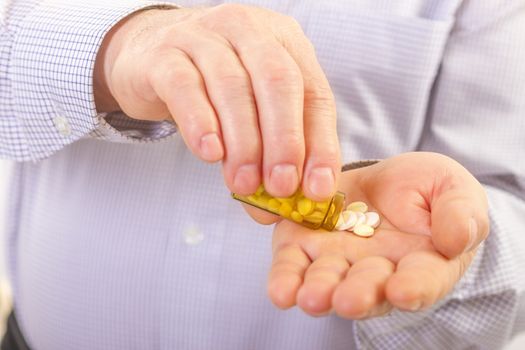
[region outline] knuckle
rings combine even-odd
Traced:
[[[252,6],[230,3],[215,6],[208,15],[201,17],[198,24],[202,27],[230,38],[238,38],[240,32],[244,32],[247,28],[254,28],[258,27],[258,19],[254,12],[254,8]]]
[[[249,80],[246,76],[234,74],[229,75],[222,75],[218,77],[213,87],[214,101],[214,105],[222,110],[226,109],[230,111],[230,113],[243,113],[242,118],[255,118],[256,110],[252,88]]]
[[[260,142],[250,139],[245,142],[241,143],[232,149],[229,149],[233,155],[237,159],[236,163],[241,164],[259,163],[261,156],[261,146]]]
[[[301,25],[298,21],[298,20],[291,16],[285,15],[283,17],[283,23],[285,31],[291,34],[304,36],[304,33]]]
[[[290,16],[282,16],[283,18],[280,22],[275,34],[279,42],[281,42],[289,51],[296,52],[303,54],[310,55],[315,52],[313,44],[309,41],[305,34],[301,25],[296,19]]]
[[[335,100],[333,96],[328,95],[320,94],[316,92],[312,93],[306,93],[305,91],[304,104],[305,113],[310,115],[319,116],[326,119],[326,123],[332,118],[335,122],[336,116],[336,109]],[[327,123],[327,127],[332,125],[328,124]]]
[[[182,89],[186,88],[193,87],[199,83],[195,76],[194,72],[190,71],[190,70],[174,66],[169,66],[162,71],[163,79],[175,89]]]
[[[218,74],[216,79],[218,87],[225,90],[231,90],[235,93],[251,91],[251,86],[249,82],[248,76],[245,74],[233,72],[223,72]]]
[[[280,63],[272,62],[265,62],[262,67],[262,76],[261,78],[265,86],[274,87],[275,85],[288,86],[300,86],[302,89],[303,81],[302,76],[298,68]]]
[[[223,18],[232,18],[230,17],[239,18],[246,18],[249,14],[249,8],[248,6],[235,3],[225,3],[227,4],[222,4],[215,7],[216,14]]]
[[[314,45],[305,35],[303,39],[299,42],[301,50],[306,53],[306,54],[311,56],[316,57],[316,50]]]
[[[261,152],[261,147],[259,142],[255,142],[251,139],[244,142],[238,142],[236,146],[232,146],[227,150],[231,153],[232,163],[238,164],[242,164],[259,163]]]
[[[257,137],[256,133],[247,131],[237,130],[236,134],[244,136],[234,137],[234,140],[226,140],[229,157],[229,162],[234,166],[239,166],[243,164],[257,164],[260,162],[262,153],[262,143],[259,137]],[[250,138],[243,135],[251,135],[255,134],[255,135]]]
[[[291,27],[301,32],[302,32],[302,27],[298,20],[291,16],[287,16],[287,21]]]
[[[304,136],[297,130],[286,130],[282,130],[274,136],[274,140],[272,140],[272,144],[280,144],[283,146],[280,149],[282,153],[289,155],[291,159],[298,159],[304,156]]]
[[[311,88],[305,88],[305,101],[310,104],[313,108],[326,107],[335,108],[335,98],[333,93],[329,85],[319,79],[310,78],[307,85]]]
[[[339,164],[340,150],[336,129],[327,129],[323,126],[316,126],[316,130],[312,130],[306,141],[310,156],[309,158],[316,163],[331,164]],[[326,137],[326,135],[331,135],[330,137]],[[322,128],[326,130],[319,130]]]

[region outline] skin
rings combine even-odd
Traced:
[[[340,174],[340,158],[336,127],[336,112],[333,94],[316,58],[314,49],[294,19],[261,8],[232,4],[206,8],[142,11],[123,20],[107,34],[96,60],[94,75],[95,102],[99,112],[123,111],[132,118],[153,121],[174,120],[188,148],[199,158],[208,162],[222,161],[225,182],[231,191],[241,194],[252,194],[262,181],[272,195],[280,197],[291,195],[301,185],[305,195],[315,200],[328,199],[338,186],[350,200],[363,200],[382,216],[382,223],[372,238],[359,238],[347,232],[312,231],[287,221],[277,222],[273,239],[273,259],[268,284],[268,294],[275,305],[284,309],[297,305],[310,315],[318,316],[334,312],[345,318],[360,319],[382,315],[394,308],[414,311],[429,307],[451,290],[472,260],[477,246],[488,234],[487,201],[481,185],[458,163],[444,156],[428,153],[409,153],[383,161],[376,165]],[[278,218],[252,208],[245,208],[255,220],[267,224],[276,222]]]
[[[314,231],[284,220],[277,223],[273,237],[273,259],[268,282],[268,294],[275,305],[283,309],[296,305],[314,317],[334,312],[343,318],[362,319],[383,315],[395,308],[406,311],[416,311],[430,307],[450,292],[472,261],[477,247],[488,235],[489,227],[487,198],[481,184],[463,167],[452,159],[436,153],[415,152],[402,154],[371,166],[342,173],[340,190],[345,192],[349,201],[361,200],[369,204],[370,210],[379,212],[382,221],[372,238],[363,238],[345,231]],[[251,215],[260,222],[269,223],[277,219],[250,208]]]
[[[466,169],[452,159],[436,153],[415,152],[403,154],[383,161],[375,165],[342,173],[340,190],[346,193],[348,202],[359,200],[365,201],[371,210],[379,213],[382,221],[372,238],[363,238],[345,231],[314,231],[284,220],[277,223],[273,237],[273,259],[268,282],[268,293],[273,303],[279,308],[286,309],[296,305],[312,316],[320,316],[333,312],[344,318],[362,319],[384,315],[394,308],[406,311],[416,311],[430,307],[450,292],[472,261],[477,247],[488,235],[489,227],[487,199],[482,186]],[[266,224],[277,221],[275,217],[254,209],[248,209],[255,219]]]
[[[260,8],[226,3],[217,7],[144,11],[123,20],[106,36],[96,62],[94,78],[96,105],[100,113],[121,110],[132,118],[155,121],[172,120],[176,123],[187,146],[197,157],[208,162],[222,161],[225,183],[231,191],[244,195],[254,193],[261,181],[273,196],[288,196],[295,192],[300,184],[308,196],[314,199],[327,199],[334,193],[341,164],[336,129],[336,114],[334,98],[327,80],[316,58],[314,49],[297,22],[290,17]]]

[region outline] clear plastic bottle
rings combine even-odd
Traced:
[[[321,228],[331,232],[334,228],[344,207],[345,199],[345,194],[341,192],[337,192],[330,200],[317,202],[305,197],[300,189],[293,195],[289,197],[283,198],[274,197],[267,193],[262,184],[253,195],[244,196],[232,193],[233,198],[258,208],[280,216],[284,218],[295,222],[311,229],[317,229]]]

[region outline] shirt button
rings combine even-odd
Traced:
[[[190,226],[185,229],[184,228],[183,234],[184,242],[188,245],[192,246],[200,244],[203,241],[204,237],[203,233],[196,227],[194,226]]]
[[[58,116],[54,118],[54,122],[55,126],[61,135],[66,136],[72,135],[71,134],[71,128],[67,120],[64,116]]]

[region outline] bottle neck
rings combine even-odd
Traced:
[[[344,208],[345,200],[345,193],[337,191],[334,196],[329,206],[327,214],[321,226],[324,229],[328,231],[333,231],[338,221],[340,215]]]

